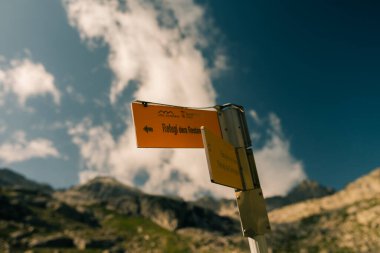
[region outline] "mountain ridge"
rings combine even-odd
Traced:
[[[378,168],[357,179],[335,194],[282,207],[269,213],[269,219],[271,223],[273,235],[269,240],[272,247],[277,248],[279,252],[297,252],[301,251],[308,252],[371,252],[375,253],[380,251],[380,168]]]
[[[227,217],[223,217],[216,214],[212,210],[205,209],[182,200],[164,196],[146,194],[135,188],[125,185],[114,179],[99,177],[92,180],[84,184],[73,187],[63,192],[58,192],[54,194],[61,201],[74,206],[82,205],[87,206],[101,203],[106,209],[113,210],[121,214],[128,215],[141,216],[149,219],[158,225],[166,229],[173,231],[181,228],[192,227],[201,228],[206,230],[217,231],[225,234],[239,232],[239,228],[238,224]]]
[[[53,189],[50,185],[42,183],[38,183],[32,180],[28,179],[24,176],[8,168],[0,168],[0,187],[11,187],[28,189],[33,190],[39,190],[47,192],[51,192],[54,190]]]
[[[343,189],[330,196],[325,196],[319,199],[312,200],[308,200],[302,203],[298,203],[275,210],[271,214],[271,221],[276,222],[291,222],[314,214],[326,210],[333,210],[355,202],[355,201],[369,199],[373,197],[380,196],[380,168],[378,168],[350,183]],[[288,212],[284,212],[284,210],[289,210]]]
[[[231,200],[220,200],[219,209],[213,209],[213,200],[205,198],[205,203],[212,203],[209,207],[201,207],[198,203],[162,196],[146,194],[135,188],[123,184],[115,179],[107,177],[100,177],[83,184],[59,191],[47,191],[31,180],[13,175],[8,171],[4,174],[20,180],[5,180],[4,175],[1,179],[7,182],[0,185],[0,250],[7,249],[9,253],[14,250],[41,249],[66,249],[70,252],[79,252],[84,249],[94,253],[101,249],[106,249],[110,252],[182,252],[248,252],[247,242],[241,235],[235,202]],[[292,191],[296,193],[291,199],[299,200],[299,194],[305,193],[310,199],[277,208],[268,213],[273,233],[267,235],[268,247],[276,252],[380,252],[380,167],[354,181],[338,192],[333,193],[326,187],[320,187],[317,183],[308,181],[296,186]],[[26,182],[24,189],[21,182]],[[322,193],[327,195],[317,198]]]

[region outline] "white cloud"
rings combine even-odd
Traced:
[[[108,62],[115,78],[111,86],[109,95],[111,102],[115,103],[124,89],[134,80],[138,85],[133,95],[135,99],[191,106],[215,105],[215,92],[211,84],[211,71],[216,72],[218,68],[225,67],[225,58],[222,54],[222,49],[215,52],[215,62],[209,65],[199,49],[208,46],[209,40],[203,34],[202,29],[207,28],[213,29],[205,18],[203,8],[190,1],[164,1],[163,6],[155,6],[153,2],[132,0],[127,2],[126,11],[120,8],[118,1],[99,1],[81,0],[79,1],[64,1],[71,24],[78,28],[82,39],[94,44],[99,39],[106,43],[110,50]],[[134,132],[129,119],[125,122],[128,127],[119,138],[113,139],[108,126],[90,126],[90,121],[86,120],[69,129],[74,142],[78,145],[85,167],[89,169],[81,173],[81,178],[85,180],[97,174],[110,174],[127,183],[132,184],[138,181],[143,189],[150,192],[178,194],[187,198],[191,197],[201,189],[213,191],[217,196],[226,195],[224,188],[210,185],[204,150],[184,150],[136,149]],[[149,175],[142,179],[138,175]]]
[[[258,114],[255,110],[252,109],[248,111],[249,117],[250,115],[257,124],[262,124],[262,120],[260,118]]]
[[[110,131],[110,125],[93,127],[90,119],[86,118],[78,125],[69,127],[69,133],[73,138],[73,142],[80,147],[80,154],[84,158],[86,168],[91,168],[99,172],[106,170],[108,170],[110,161],[109,162],[110,153],[113,149],[115,145],[113,138],[109,131]]]
[[[7,68],[0,69],[0,104],[4,104],[4,97],[8,94],[13,94],[17,96],[18,101],[21,106],[25,106],[25,103],[29,98],[37,96],[50,94],[56,104],[60,104],[60,93],[56,87],[53,75],[48,72],[43,65],[39,63],[35,63],[28,59],[24,59],[22,60],[12,60]]]
[[[140,84],[133,97],[142,100],[149,100],[153,99],[157,102],[186,105],[208,105],[215,101],[215,92],[211,84],[209,69],[199,47],[206,47],[208,42],[207,38],[202,33],[203,26],[207,26],[203,8],[187,0],[166,1],[159,7],[155,6],[154,2],[134,0],[128,1],[126,11],[121,10],[117,0],[105,1],[82,0],[78,1],[65,1],[70,22],[74,26],[78,28],[81,38],[93,42],[97,39],[103,40],[110,48],[108,63],[115,77],[110,90],[110,99],[112,103],[116,101],[123,90],[129,85],[132,79]],[[224,66],[222,53],[218,49],[213,66]]]
[[[215,104],[216,93],[212,85],[211,78],[226,67],[226,58],[221,49],[212,42],[210,34],[218,32],[205,17],[205,9],[189,0],[170,0],[156,1],[128,0],[125,8],[121,8],[119,1],[81,0],[64,0],[70,24],[78,29],[81,38],[93,46],[100,41],[104,42],[109,48],[108,65],[114,75],[109,94],[110,101],[113,105],[120,97],[123,91],[132,83],[137,83],[133,95],[134,99],[187,106],[207,106]],[[128,184],[139,185],[143,190],[153,193],[175,194],[189,199],[202,192],[210,192],[216,196],[232,198],[234,193],[231,189],[210,183],[204,149],[184,149],[180,150],[162,149],[136,149],[134,130],[130,118],[125,121],[127,126],[124,132],[116,138],[111,133],[111,127],[107,124],[95,126],[88,118],[81,122],[70,127],[69,132],[73,141],[79,148],[85,169],[80,175],[82,183],[97,175],[112,175]],[[282,152],[289,152],[287,141],[281,138],[277,141],[274,137],[279,136],[274,133],[272,138],[258,156],[258,162],[262,163],[271,158],[281,159]],[[202,53],[205,48],[215,57],[207,60]],[[271,187],[264,178],[263,182],[266,186]],[[277,129],[274,121],[273,130]],[[270,167],[271,172],[276,167]],[[262,177],[269,177],[266,173]],[[118,110],[115,105],[114,110]]]
[[[280,119],[275,114],[270,113],[268,119],[269,136],[262,147],[254,151],[255,159],[259,174],[260,180],[265,196],[284,195],[295,185],[307,177],[304,171],[302,162],[293,157],[290,151],[290,143],[284,136],[282,129]],[[252,118],[256,116],[251,114]]]
[[[5,142],[0,145],[0,160],[5,163],[8,164],[25,161],[34,158],[60,157],[59,153],[50,140],[39,138],[31,140],[26,140],[25,133],[21,131],[13,135],[10,141]]]

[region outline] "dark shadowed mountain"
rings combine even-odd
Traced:
[[[17,173],[7,168],[0,168],[0,187],[10,187],[26,189],[43,191],[47,192],[51,192],[54,190],[49,185],[45,184],[37,183],[24,177],[24,176]]]
[[[287,195],[283,196],[275,196],[267,198],[266,199],[267,210],[270,211],[281,207],[287,205],[311,199],[319,198],[333,194],[335,190],[331,188],[323,186],[314,181],[308,180],[304,180],[293,188]]]

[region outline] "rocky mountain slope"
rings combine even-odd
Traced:
[[[181,200],[145,194],[133,188],[126,186],[111,178],[97,178],[85,184],[64,191],[48,192],[42,190],[9,186],[0,186],[0,252],[22,252],[29,250],[36,252],[52,252],[57,249],[61,252],[100,252],[155,252],[246,252],[248,247],[247,242],[240,236],[240,226],[237,221],[227,217],[220,216],[210,210],[199,207]],[[10,171],[11,177],[18,176],[14,172]]]
[[[37,252],[95,252],[249,252],[247,241],[241,235],[239,222],[236,218],[235,201],[227,200],[218,201],[206,198],[196,202],[188,202],[178,199],[146,194],[134,188],[126,186],[114,179],[105,177],[97,178],[85,184],[76,186],[64,191],[45,190],[46,185],[39,185],[9,170],[0,170],[0,182],[9,182],[0,184],[0,252],[24,252],[28,250]],[[275,209],[269,213],[272,229],[272,233],[267,236],[269,248],[274,252],[380,252],[380,168],[352,183],[342,190],[334,194],[312,182],[303,182],[287,196],[292,201],[307,197],[311,199]]]
[[[272,237],[270,239],[272,247],[276,248],[281,252],[296,252],[300,250],[308,252],[380,252],[380,167],[369,174],[364,176],[349,184],[342,190],[332,195],[317,199],[309,200],[299,203],[283,207],[272,211],[269,215],[273,231]]]
[[[189,227],[212,231],[216,231],[225,234],[230,234],[239,232],[240,228],[238,224],[230,218],[217,215],[213,211],[191,204],[179,199],[168,198],[168,197],[145,194],[136,189],[131,188],[124,185],[114,179],[105,177],[98,177],[87,183],[62,192],[55,193],[56,198],[72,206],[79,206],[83,207],[90,206],[95,204],[104,206],[108,210],[114,211],[122,215],[134,216],[138,216],[146,218],[166,229],[172,231]]]

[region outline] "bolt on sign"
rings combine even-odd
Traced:
[[[136,134],[137,144],[138,148],[203,148],[203,145],[200,127],[203,126],[207,127],[212,133],[221,138],[221,134],[217,112],[216,110],[197,110],[173,106],[159,105],[152,103],[136,101],[132,103],[132,111]]]
[[[231,187],[238,189],[243,189],[243,185],[241,175],[240,168],[235,149],[231,144],[225,141],[220,137],[215,135],[210,131],[203,127],[201,129],[204,146],[205,148],[208,165],[211,181],[215,183]]]

